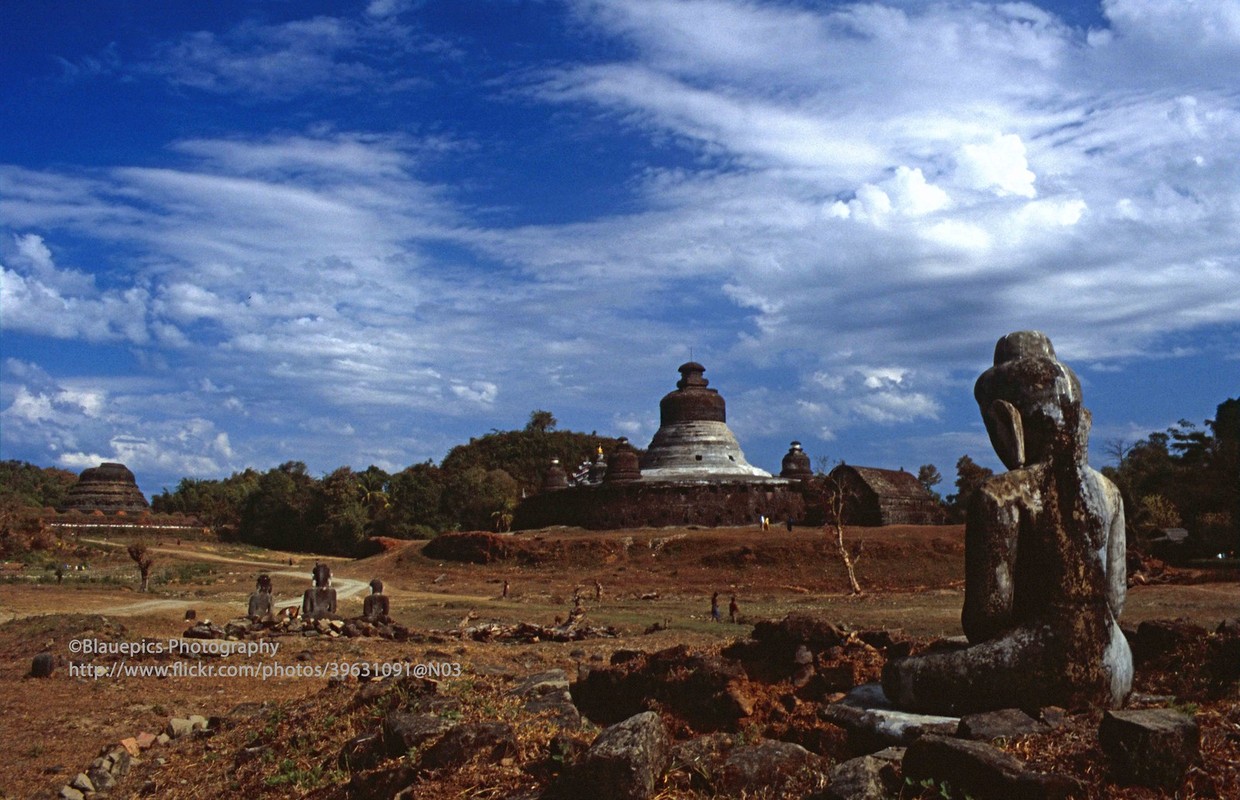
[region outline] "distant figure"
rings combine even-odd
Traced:
[[[387,624],[391,622],[390,611],[390,599],[383,592],[384,584],[378,577],[370,582],[372,593],[364,599],[363,618],[370,622]]]
[[[729,610],[730,622],[734,624],[738,623],[739,613],[739,606],[735,594],[730,597]]]
[[[63,582],[64,571],[61,566],[57,566],[55,572],[57,583],[60,584]]]
[[[760,515],[760,526],[761,530],[765,532],[770,530],[770,518],[766,514]]]
[[[272,592],[273,588],[270,576],[266,574],[260,574],[257,579],[255,591],[251,595],[248,602],[247,617],[253,621],[274,619],[274,606]]]
[[[793,532],[794,522],[793,517],[789,516],[786,522],[787,532]]]
[[[507,599],[509,596],[510,587],[510,583],[507,579],[503,581],[502,595],[501,595],[503,599]]]
[[[595,601],[597,602],[601,600],[602,589],[602,585],[600,581],[596,580],[594,581],[595,595]]]
[[[715,591],[711,598],[711,618],[713,622],[721,622],[721,617],[719,607],[719,592]]]

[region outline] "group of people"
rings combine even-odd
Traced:
[[[722,622],[719,603],[720,593],[716,591],[712,594],[711,601],[711,620],[714,622]],[[735,594],[731,595],[728,609],[730,622],[734,624],[738,623],[739,619],[739,607]]]
[[[759,518],[760,528],[763,532],[770,531],[771,529],[771,516],[762,513]],[[794,520],[790,515],[786,520],[786,528],[790,533],[794,527]]]

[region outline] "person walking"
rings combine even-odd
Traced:
[[[719,606],[719,592],[715,591],[713,594],[711,600],[711,617],[712,621],[717,623],[721,621]]]
[[[730,622],[734,624],[738,624],[739,612],[739,606],[735,594],[730,597],[729,610]]]

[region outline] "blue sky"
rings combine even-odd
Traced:
[[[1080,375],[1095,420],[1094,463],[1110,439],[1133,440],[1185,418],[1200,422],[1240,385],[1240,2],[967,3],[943,2],[828,3],[628,0],[134,3],[10,2],[0,7],[0,448],[2,456],[78,470],[108,459],[128,463],[149,495],[180,480],[303,459],[317,475],[343,465],[400,469],[490,430],[522,427],[533,408],[551,409],[564,427],[648,441],[657,426],[658,402],[691,352],[729,402],[729,421],[752,463],[774,471],[793,438],[813,456],[891,468],[934,462],[950,481],[962,453],[996,467],[970,391],[1003,333],[1041,328]]]

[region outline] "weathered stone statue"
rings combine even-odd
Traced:
[[[369,583],[372,593],[364,599],[363,612],[363,617],[367,622],[387,624],[391,622],[390,611],[390,599],[383,592],[383,583],[380,579],[376,578]]]
[[[1086,463],[1090,415],[1082,405],[1080,383],[1073,371],[1057,359],[1050,341],[1041,332],[1021,331],[1002,337],[995,348],[994,365],[977,380],[974,392],[994,449],[1010,471],[987,480],[970,501],[966,526],[966,591],[961,623],[971,646],[962,650],[894,660],[884,669],[883,688],[897,708],[933,713],[954,714],[1009,707],[1034,708],[1055,705],[1071,708],[1089,705],[1119,707],[1131,689],[1133,656],[1117,623],[1126,595],[1124,511],[1118,489]]]
[[[314,588],[307,589],[303,596],[302,617],[308,619],[314,619],[335,614],[337,609],[337,599],[335,589],[330,586],[331,576],[331,571],[328,565],[317,562],[311,573],[315,584]]]
[[[252,621],[262,620],[266,621],[274,619],[274,603],[272,593],[273,588],[270,576],[262,573],[257,579],[256,590],[249,596],[247,616]]]

